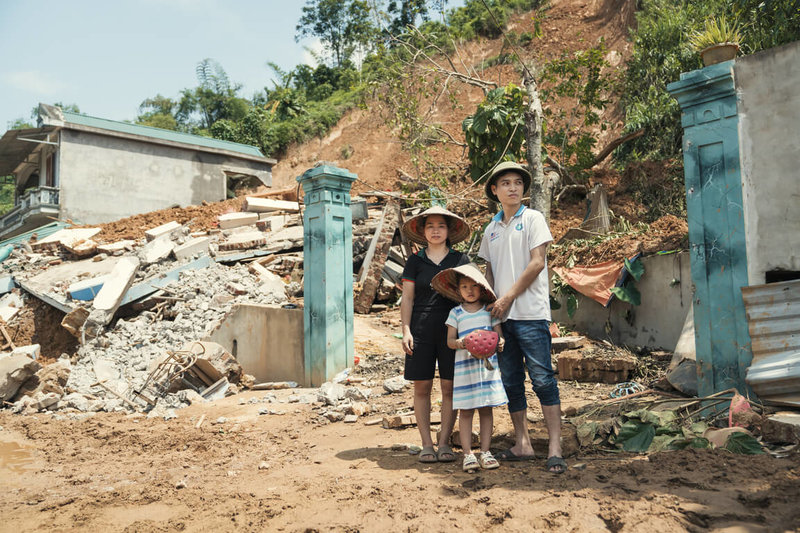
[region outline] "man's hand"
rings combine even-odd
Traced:
[[[513,303],[513,299],[507,296],[503,296],[495,301],[495,302],[486,308],[491,311],[491,315],[497,318],[503,318],[508,312],[510,308]]]

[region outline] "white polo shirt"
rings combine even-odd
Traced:
[[[522,205],[507,225],[503,223],[504,214],[502,210],[494,216],[485,230],[478,255],[490,264],[494,280],[494,289],[498,297],[504,296],[530,263],[530,250],[553,240],[545,219],[542,213]],[[545,266],[530,286],[515,299],[505,319],[524,320],[551,320],[549,293],[548,271],[545,257]]]

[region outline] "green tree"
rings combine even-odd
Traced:
[[[326,51],[332,58],[336,66],[342,66],[351,56],[358,47],[368,48],[375,35],[375,28],[370,19],[370,9],[366,0],[307,0],[306,4],[302,9],[302,16],[296,27],[296,41],[308,36],[318,37]]]
[[[136,123],[138,124],[172,130],[177,130],[179,125],[175,115],[178,105],[176,101],[158,94],[155,97],[144,100],[139,107],[139,114],[136,119]]]
[[[198,64],[196,70],[199,86],[193,89],[184,89],[181,94],[181,98],[175,113],[176,120],[191,127],[196,126],[204,130],[209,130],[213,124],[219,120],[225,119],[235,121],[241,120],[248,112],[250,105],[248,101],[237,95],[241,88],[240,84],[232,83],[219,63],[208,58]],[[199,116],[199,120],[193,121],[194,116]]]

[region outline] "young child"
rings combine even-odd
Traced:
[[[503,351],[504,341],[499,320],[491,317],[485,306],[497,298],[484,277],[476,266],[469,264],[445,270],[436,275],[431,284],[433,288],[448,298],[462,303],[451,310],[446,322],[448,333],[447,341],[450,348],[456,349],[453,397],[453,410],[459,410],[459,434],[464,455],[463,468],[464,472],[474,472],[480,468],[494,469],[500,466],[489,450],[493,427],[492,408],[506,404],[507,399],[498,368],[496,353],[487,358],[491,365],[485,365],[483,361],[471,355],[465,347],[464,338],[474,330],[494,330],[499,336],[497,351]],[[479,414],[480,430],[480,454],[478,458],[472,452],[472,422],[476,408]]]

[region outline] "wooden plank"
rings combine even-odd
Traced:
[[[354,310],[359,313],[368,313],[373,302],[380,283],[383,269],[395,233],[398,229],[400,221],[400,209],[397,203],[388,203],[384,210],[380,232],[376,231],[376,236],[374,252],[365,270],[366,274],[361,284],[361,290],[355,299]]]

